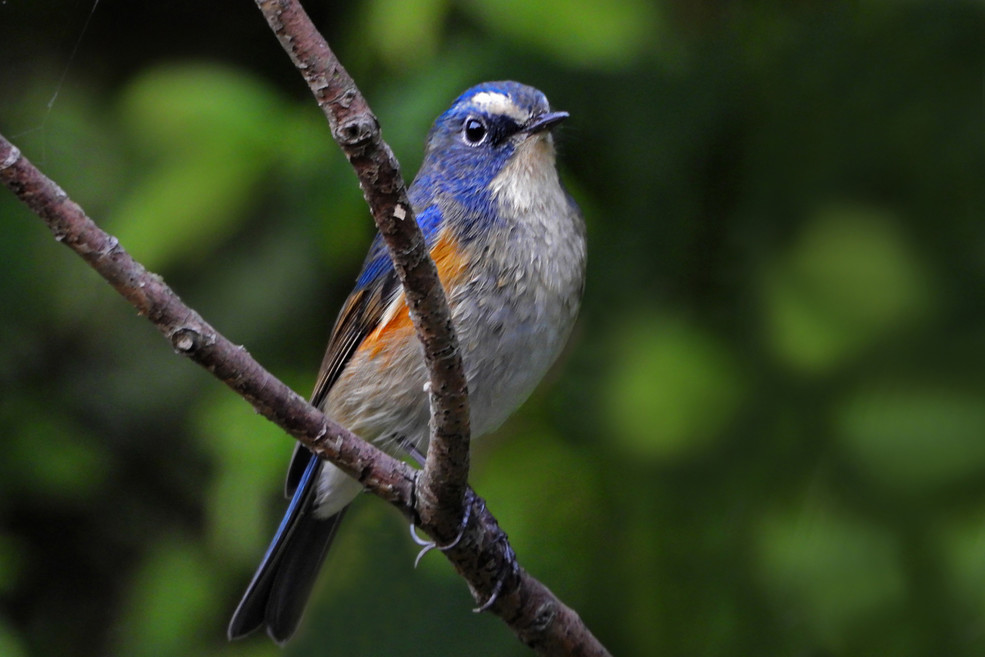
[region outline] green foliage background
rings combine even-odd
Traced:
[[[981,2],[544,0],[539,2],[361,0],[347,3],[307,3],[372,104],[410,179],[431,120],[465,87],[486,79],[515,78],[539,87],[572,116],[560,135],[563,175],[588,216],[591,257],[584,313],[567,359],[505,428],[477,444],[473,482],[511,536],[522,563],[573,606],[617,655],[981,655],[985,650],[985,7]],[[278,492],[292,443],[207,374],[174,355],[156,333],[7,193],[0,193],[0,647],[1,655],[277,655],[280,651],[263,638],[226,644],[225,623],[284,509]],[[0,3],[0,128],[128,248],[217,326],[303,394],[310,389],[333,316],[353,281],[373,230],[359,191],[318,110],[251,2],[99,3],[81,40],[91,2]],[[437,554],[411,569],[415,548],[401,519],[377,500],[363,499],[346,521],[300,635],[286,649],[287,655],[528,655],[496,618],[471,613],[467,589]]]

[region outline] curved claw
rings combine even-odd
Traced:
[[[455,547],[461,540],[464,534],[471,516],[472,504],[472,496],[469,492],[466,502],[464,515],[458,533],[454,539],[447,544],[439,546],[436,542],[423,539],[418,536],[416,532],[416,525],[412,522],[410,525],[410,531],[412,539],[417,545],[422,546],[422,550],[418,554],[414,562],[415,569],[425,554],[436,548],[440,551],[446,551]]]
[[[500,592],[506,576],[501,576],[497,581],[495,586],[487,601],[477,608],[473,608],[473,613],[480,613],[489,609],[498,598]]]
[[[432,541],[428,541],[419,537],[416,532],[416,525],[412,522],[410,525],[410,532],[412,539],[417,545],[422,546],[423,550],[420,550],[414,561],[414,568],[416,569],[423,556],[438,545]]]
[[[494,587],[488,599],[480,606],[473,609],[473,613],[480,613],[489,609],[496,601],[500,594],[508,573],[517,574],[519,567],[517,563],[515,554],[508,542],[505,535],[501,533],[498,540],[504,542],[504,556],[508,566],[502,570],[497,579]]]
[[[416,524],[412,522],[409,526],[410,533],[411,537],[415,544],[422,546],[428,546],[433,547],[435,546],[434,542],[423,539],[417,534],[416,529],[417,529]]]

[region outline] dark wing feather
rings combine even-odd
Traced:
[[[396,272],[391,269],[383,274],[376,284],[355,290],[347,300],[336,322],[323,359],[311,399],[311,403],[320,408],[324,402],[329,391],[341,374],[352,355],[367,336],[376,329],[385,311],[399,291],[400,285]]]
[[[313,584],[344,512],[327,519],[318,518],[310,511],[317,492],[317,482],[323,463],[306,449],[297,445],[288,472],[286,492],[291,501],[284,519],[232,619],[228,629],[230,638],[242,636],[264,625],[278,643],[284,643],[296,629]],[[371,247],[354,291],[347,300],[334,326],[311,400],[314,405],[322,407],[329,392],[362,342],[379,324],[386,309],[399,292],[400,284],[381,238],[378,234]],[[441,214],[435,205],[426,209],[418,218],[428,246],[433,246],[441,221]]]
[[[310,402],[321,409],[329,392],[362,342],[378,325],[385,311],[400,290],[400,282],[381,236],[377,234],[371,245],[355,287],[343,307],[333,328]],[[310,453],[299,444],[295,449],[288,470],[285,486],[285,496],[292,497],[308,463]],[[430,205],[416,217],[429,249],[434,245],[442,222],[442,214],[437,205]]]
[[[270,636],[280,644],[286,642],[297,628],[317,574],[346,509],[327,519],[317,518],[309,513],[314,494],[315,484],[322,462],[311,454],[298,483],[299,492],[293,499],[263,559],[232,617],[227,631],[230,639],[242,637],[265,625]]]
[[[348,298],[335,323],[320,369],[311,399],[312,405],[322,408],[329,391],[341,374],[352,355],[365,338],[376,328],[385,310],[399,291],[400,285],[396,272],[392,268],[368,286],[357,288]],[[289,498],[294,494],[302,474],[307,466],[310,453],[298,443],[293,454],[286,479],[285,494]]]

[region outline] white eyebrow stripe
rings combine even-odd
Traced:
[[[477,93],[471,97],[470,102],[480,109],[490,114],[496,114],[508,116],[518,122],[522,123],[529,119],[529,114],[517,106],[507,95],[496,92],[485,91]]]

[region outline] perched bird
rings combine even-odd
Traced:
[[[435,122],[427,138],[425,158],[408,194],[449,302],[468,382],[472,436],[476,437],[495,429],[528,397],[562,349],[572,329],[584,287],[586,255],[585,230],[581,213],[558,179],[551,129],[569,116],[566,112],[552,111],[543,93],[515,81],[481,83],[465,92]],[[425,450],[429,437],[429,411],[423,353],[412,325],[401,286],[380,235],[376,235],[354,288],[335,322],[311,402],[364,439],[394,453],[401,445]],[[292,500],[272,542],[229,624],[229,638],[241,637],[261,627],[278,643],[285,643],[296,630],[318,572],[347,507],[361,490],[359,483],[299,445],[287,472],[286,494]]]

